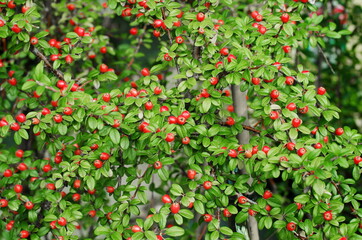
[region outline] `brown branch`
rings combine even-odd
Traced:
[[[242,125],[244,130],[250,131],[256,133],[261,134],[261,130],[258,130],[250,126],[246,125]],[[265,135],[265,136],[275,141],[277,141],[272,135],[268,134]]]
[[[132,201],[136,196],[140,188],[143,181],[140,181],[138,184],[136,189],[134,193],[131,198]],[[142,175],[143,176],[138,177],[139,179],[143,179],[146,174],[146,173],[148,169],[148,168],[152,166],[150,163],[148,166]]]
[[[41,60],[44,61],[46,68],[51,71],[54,75],[58,77],[59,79],[64,80],[64,76],[63,72],[57,69],[54,69],[52,65],[44,54],[39,51],[36,47],[32,46],[31,45],[30,51],[35,55]]]

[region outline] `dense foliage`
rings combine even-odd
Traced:
[[[15,1],[0,2],[0,33],[2,48],[0,67],[1,89],[0,110],[0,177],[0,238],[5,239],[187,239],[266,239],[273,236],[279,239],[362,239],[362,192],[360,184],[362,161],[361,135],[355,130],[335,123],[342,111],[330,101],[328,91],[319,85],[323,82],[309,62],[299,60],[308,59],[308,47],[318,47],[322,60],[329,61],[323,50],[334,39],[346,38],[351,32],[343,27],[344,21],[337,26],[333,21],[323,21],[323,14],[318,14],[319,2],[303,0],[271,0],[256,4],[249,1],[213,0],[207,1],[109,0],[105,3],[92,0],[72,1]]]

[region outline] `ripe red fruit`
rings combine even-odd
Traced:
[[[238,58],[234,55],[230,54],[227,58],[227,61],[230,63],[233,59],[237,59]]]
[[[342,135],[344,132],[343,128],[338,128],[335,130],[335,134],[338,136]]]
[[[161,34],[160,31],[159,31],[155,29],[153,32],[154,37],[160,37]]]
[[[265,154],[269,154],[268,153],[270,149],[270,147],[268,146],[264,146],[263,145],[262,150]]]
[[[197,14],[196,17],[197,21],[202,22],[205,18],[205,14],[201,12]]]
[[[265,210],[269,212],[271,211],[272,207],[270,205],[266,205]]]
[[[3,208],[8,206],[8,200],[4,199],[0,199],[0,208]]]
[[[204,189],[207,190],[208,190],[212,188],[212,182],[210,181],[205,181],[203,184]]]
[[[332,212],[331,211],[327,211],[323,213],[323,218],[327,221],[331,221],[333,218]]]
[[[234,125],[235,124],[235,120],[231,117],[227,117],[226,120],[226,122],[225,123],[230,126]]]
[[[131,35],[137,35],[138,33],[138,29],[134,27],[135,28],[131,28],[129,32]]]
[[[150,72],[148,68],[144,68],[141,70],[141,74],[144,76],[149,76],[150,74]]]
[[[238,154],[236,150],[232,149],[230,149],[228,153],[228,157],[229,156],[233,158],[236,158]]]
[[[254,216],[258,213],[257,212],[251,209],[250,210],[249,208],[248,213],[250,216]]]
[[[65,226],[67,224],[67,220],[63,217],[60,217],[57,221],[57,223],[61,226]]]
[[[181,115],[177,117],[177,124],[182,125],[184,125],[186,122],[186,118],[185,118]]]
[[[4,177],[11,177],[13,174],[12,170],[8,169],[6,169],[3,174]]]
[[[228,209],[226,207],[223,211],[223,215],[226,217],[231,217],[232,215]]]
[[[306,153],[306,149],[305,148],[301,148],[297,150],[297,154],[300,156],[302,156]]]
[[[288,13],[283,13],[281,17],[280,17],[282,22],[285,23],[287,23],[289,21],[290,17]]]
[[[271,65],[277,67],[278,70],[281,70],[282,64],[280,62],[276,62]]]
[[[307,106],[303,107],[298,109],[298,110],[301,114],[305,114],[309,111],[309,107]]]
[[[31,201],[27,201],[24,205],[27,210],[29,210],[33,209],[34,205]]]
[[[12,123],[10,126],[10,129],[14,131],[18,131],[20,129],[20,125],[19,124],[15,122],[16,123]]]
[[[81,195],[77,193],[74,193],[72,196],[73,201],[77,202],[80,201],[81,197]]]
[[[51,113],[51,111],[47,108],[43,108],[42,112],[40,113],[44,116],[45,116]]]
[[[154,168],[157,169],[161,169],[162,167],[162,163],[160,161],[156,161],[153,165]]]
[[[48,172],[52,170],[52,166],[49,164],[45,164],[47,165],[44,165],[42,169],[44,172]]]
[[[260,82],[260,78],[253,77],[252,80],[251,80],[254,85],[259,85],[261,81]]]
[[[296,224],[293,222],[289,222],[286,226],[287,230],[290,231],[294,231],[296,228]]]
[[[323,147],[321,143],[318,143],[314,145],[314,148],[317,149],[321,149]]]
[[[154,90],[154,94],[158,95],[162,92],[162,88],[159,87],[155,87]]]
[[[165,140],[168,142],[173,142],[175,138],[174,134],[172,133],[168,133],[166,136]]]
[[[276,111],[271,111],[271,113],[269,115],[270,119],[275,120],[279,118],[279,113]]]
[[[258,28],[259,34],[260,32],[263,36],[265,34],[267,30],[266,27],[262,26],[264,25],[259,25]]]
[[[212,215],[208,214],[204,214],[203,217],[205,222],[211,222],[213,218]]]
[[[115,188],[111,186],[107,186],[106,189],[107,192],[109,193],[113,193],[115,189],[113,189]]]
[[[172,203],[170,207],[170,209],[173,214],[177,214],[179,212],[180,208],[180,204],[176,202],[174,203]]]
[[[17,84],[17,80],[15,78],[11,78],[7,80],[10,85],[15,86]]]
[[[275,89],[276,90],[272,90],[270,93],[270,97],[273,99],[277,99],[279,96],[279,91]]]
[[[105,47],[101,47],[100,49],[100,53],[104,54],[107,53],[107,48]]]
[[[152,110],[153,106],[153,103],[150,101],[146,102],[144,105],[146,110]]]
[[[137,225],[133,225],[131,228],[132,232],[136,233],[137,232],[141,232],[142,231],[141,227],[140,227]]]
[[[20,163],[17,167],[18,170],[20,171],[24,171],[28,169],[27,165],[24,163]]]
[[[94,210],[90,210],[88,213],[89,216],[93,218],[94,216],[95,218],[96,212],[95,210]]]
[[[73,57],[72,59],[71,55],[67,55],[65,58],[66,63],[70,64],[71,63],[73,62]]]
[[[176,124],[177,122],[177,118],[174,116],[169,116],[168,119],[168,123],[171,124]],[[166,111],[164,109],[163,110],[161,106],[160,112]]]
[[[292,121],[292,126],[295,128],[299,127],[302,123],[302,120],[298,118],[294,118]]]
[[[291,142],[289,142],[286,144],[286,148],[291,151],[293,151],[295,147],[295,144]]]
[[[252,13],[250,14],[253,19],[255,19],[259,14],[259,12],[257,11],[252,11],[254,12],[250,12]]]
[[[30,234],[29,232],[25,230],[21,230],[19,235],[21,239],[22,238],[28,238]]]
[[[261,22],[263,20],[263,16],[260,14],[258,14],[254,19],[256,20],[254,21]]]
[[[159,19],[155,19],[157,20],[154,20],[153,24],[154,28],[159,28],[163,25],[163,21]]]
[[[216,77],[211,77],[210,80],[211,85],[216,85],[218,83],[219,79]]]
[[[187,144],[189,144],[190,140],[190,138],[189,137],[185,137],[183,138],[182,139],[182,143],[186,145]]]
[[[110,157],[111,156],[107,153],[103,152],[100,154],[100,159],[104,161],[108,160]]]
[[[273,195],[273,194],[270,190],[266,190],[263,195],[264,200],[265,199],[268,199],[272,197]]]
[[[184,42],[184,38],[181,36],[177,36],[175,40],[177,42],[175,43],[182,44]]]
[[[101,168],[103,166],[103,162],[99,160],[95,160],[93,164],[97,169]]]
[[[359,156],[355,156],[354,159],[354,163],[357,165],[359,165],[360,162],[362,162],[362,158]]]
[[[197,173],[194,169],[189,169],[187,172],[187,177],[192,180],[194,179]]]
[[[317,91],[317,94],[320,95],[324,95],[326,93],[326,89],[323,87],[319,87]]]
[[[297,108],[296,104],[294,103],[289,103],[286,107],[288,110],[293,111]]]
[[[47,189],[51,190],[55,190],[55,185],[52,183],[48,183],[46,186]]]
[[[56,123],[59,123],[63,121],[61,120],[63,120],[61,115],[60,114],[56,114],[53,118]]]
[[[290,76],[287,76],[285,82],[286,85],[293,85],[294,83],[294,78]]]
[[[17,183],[14,187],[14,191],[17,193],[21,193],[23,190],[23,186],[18,184]]]
[[[164,60],[167,61],[172,61],[173,58],[167,53],[165,54],[164,55]]]
[[[21,158],[23,157],[24,151],[20,149],[19,149],[15,152],[15,156]]]
[[[63,111],[64,114],[67,115],[71,115],[73,111],[72,108],[68,107],[65,107]]]
[[[56,86],[60,89],[62,90],[66,88],[67,86],[66,82],[62,80],[58,80]]]
[[[16,24],[14,24],[11,29],[14,33],[18,33],[17,34],[21,32],[23,30]]]
[[[289,46],[283,46],[282,48],[285,53],[289,53],[291,51],[291,47]]]
[[[181,116],[182,116],[186,119],[190,118],[191,116],[189,111],[186,110],[182,112]]]
[[[80,188],[81,184],[81,180],[80,179],[76,179],[73,184],[73,187],[76,188]]]
[[[167,203],[172,203],[172,201],[171,197],[167,194],[166,194],[162,196],[161,201],[166,204]]]
[[[73,4],[67,4],[67,7],[69,11],[71,11],[75,10],[75,5]]]
[[[101,64],[99,68],[100,72],[103,73],[107,72],[109,69],[107,65],[105,64]]]
[[[220,50],[220,54],[226,56],[230,53],[229,52],[228,48],[223,48]]]

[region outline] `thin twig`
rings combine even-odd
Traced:
[[[64,76],[63,72],[57,69],[54,69],[52,65],[44,54],[39,51],[36,47],[32,46],[31,45],[30,51],[35,55],[41,60],[44,61],[46,68],[48,68],[53,74],[59,78],[59,79],[64,80]]]
[[[145,24],[143,28],[143,32],[138,38],[138,43],[135,49],[135,51],[131,60],[130,61],[127,65],[126,69],[129,70],[134,62],[136,54],[138,53],[142,44],[144,36],[145,36],[146,32],[146,31],[148,24]]]
[[[324,52],[319,43],[317,45],[319,50],[323,56],[326,62],[333,74],[335,74],[335,72],[330,62]]]

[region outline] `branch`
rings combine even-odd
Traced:
[[[143,181],[140,181],[139,184],[138,184],[136,189],[134,193],[131,198],[132,201],[136,196],[141,186]],[[138,177],[139,179],[143,179],[144,175],[145,176],[148,169],[148,168],[152,166],[153,165],[149,164],[148,167],[147,167],[142,175],[143,176]]]
[[[261,130],[258,130],[250,126],[242,124],[244,130],[250,131],[256,133],[260,134],[261,132]],[[275,141],[278,141],[270,134],[266,134],[265,136]]]
[[[335,74],[335,72],[330,62],[322,49],[319,43],[317,45],[320,52],[323,56],[326,62],[333,74]]]
[[[52,65],[48,60],[46,56],[37,49],[36,47],[32,46],[31,45],[30,51],[40,59],[40,60],[44,61],[46,68],[48,68],[53,74],[59,78],[59,79],[64,80],[64,76],[63,72],[57,69],[54,69]]]

